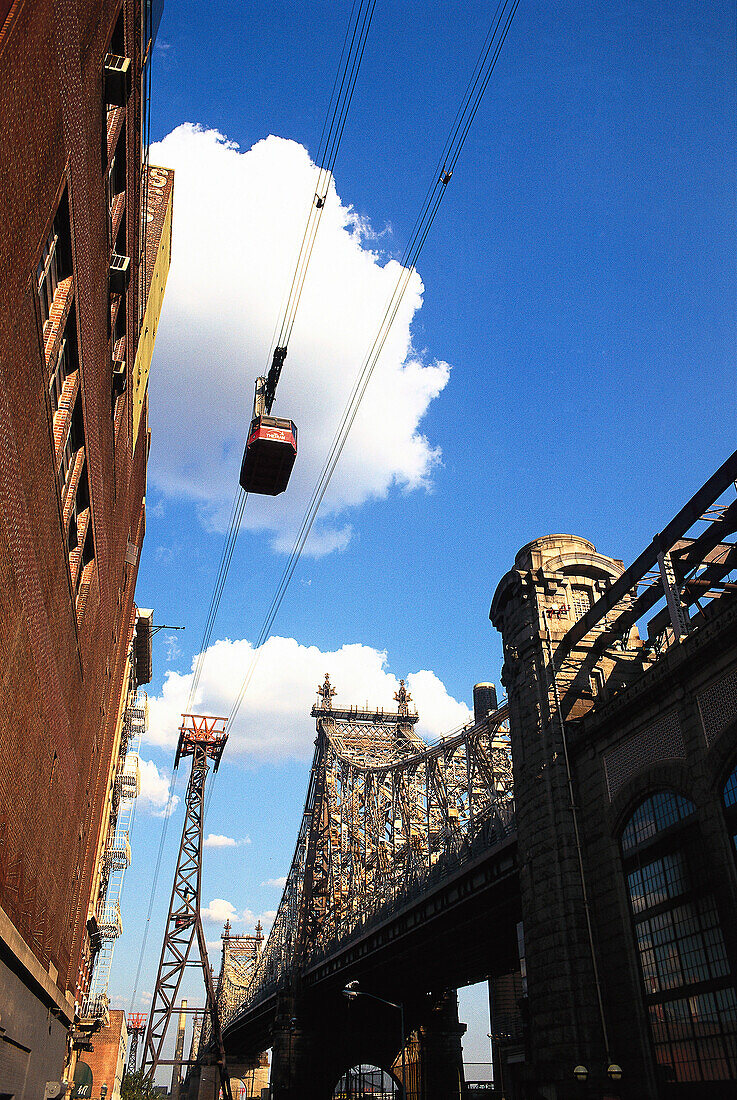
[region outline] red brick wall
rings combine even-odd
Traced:
[[[128,640],[137,567],[124,564],[127,543],[138,538],[145,481],[145,439],[133,455],[130,385],[114,422],[111,412],[112,375],[107,274],[111,244],[108,239],[102,62],[120,6],[113,0],[17,0],[0,31],[0,414],[0,903],[44,966],[54,963],[60,987],[75,990]],[[76,317],[95,556],[83,615],[75,607],[56,468],[47,368],[35,282],[37,262],[65,185],[71,213]],[[140,4],[125,0],[126,51],[134,60],[133,89],[127,112],[127,247],[134,267],[138,249],[139,78]],[[129,291],[127,358],[130,372],[134,361],[137,275],[134,270]]]
[[[92,1037],[93,1051],[85,1053],[81,1059],[90,1067],[93,1077],[91,1092],[91,1100],[99,1100],[102,1083],[107,1085],[107,1100],[115,1100],[114,1089],[120,1063],[121,1034],[125,1013],[121,1010],[111,1010],[109,1014],[110,1020],[109,1026],[96,1033]]]

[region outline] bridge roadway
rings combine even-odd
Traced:
[[[263,1050],[278,1045],[280,1031],[286,1046],[295,1095],[306,1096],[307,1081],[298,1086],[297,1048],[311,1050],[310,1096],[318,1063],[323,1084],[314,1094],[328,1097],[343,1071],[360,1062],[371,1062],[387,1069],[398,1061],[398,1021],[392,1010],[365,999],[349,1004],[340,994],[348,981],[359,980],[361,990],[404,1004],[407,1033],[429,1024],[429,1014],[442,992],[519,969],[516,925],[521,918],[516,836],[512,834],[492,847],[477,854],[424,893],[383,920],[340,943],[333,951],[304,970],[298,988],[269,996],[242,1012],[224,1030],[224,1041],[229,1065],[248,1063]]]

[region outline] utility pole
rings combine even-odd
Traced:
[[[206,995],[205,1016],[210,1015],[210,1033],[220,1077],[224,1100],[232,1100],[214,985],[207,955],[206,943],[200,915],[205,786],[211,760],[217,771],[227,739],[226,718],[183,714],[174,768],[183,757],[192,757],[192,769],[187,789],[184,823],[145,1044],[143,1068],[152,1082],[158,1066],[182,1066],[182,1054],[176,1059],[163,1059],[162,1052],[170,1019],[176,1011],[176,1001],[186,966],[197,965],[197,957],[202,970]]]

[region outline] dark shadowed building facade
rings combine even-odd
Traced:
[[[503,681],[508,691],[522,898],[524,975],[512,1028],[495,1026],[507,1100],[523,1097],[669,1099],[737,1097],[737,621],[734,480],[737,462],[734,455],[630,567],[601,554],[585,539],[564,535],[547,536],[525,546],[495,592],[490,615],[504,642]]]
[[[120,798],[120,768],[132,729],[126,709],[138,685],[150,679],[150,617],[142,625],[134,605],[134,590],[145,525],[145,480],[148,449],[147,386],[152,349],[170,257],[173,173],[147,165],[147,103],[152,45],[159,13],[147,0],[0,1],[0,1095],[43,1097],[46,1081],[59,1080],[95,1027],[104,1022],[106,1006],[89,1021],[88,991],[102,935],[99,916],[111,867],[105,853]]]

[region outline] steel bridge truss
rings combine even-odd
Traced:
[[[473,854],[504,839],[514,827],[511,759],[506,706],[499,709],[487,719],[429,746],[413,730],[419,716],[408,707],[410,698],[401,682],[397,712],[333,709],[334,692],[327,676],[312,714],[316,719],[317,736],[305,807],[292,864],[271,933],[251,974],[248,990],[225,977],[221,984],[221,1016],[224,1024],[288,984],[291,979],[347,940],[422,894]]]

